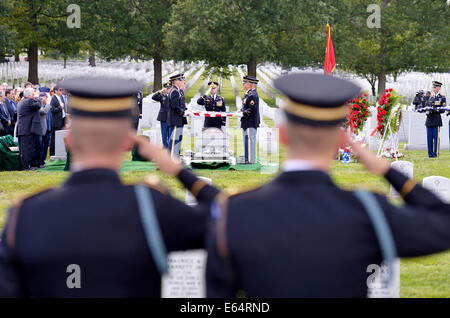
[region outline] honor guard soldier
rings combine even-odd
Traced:
[[[439,93],[442,83],[435,81],[434,80],[432,84],[433,88],[433,95],[426,101],[425,106],[434,108],[431,110],[427,111],[427,117],[425,125],[427,129],[427,138],[428,154],[429,158],[437,158],[439,154],[440,134],[440,127],[442,127],[442,122],[441,113],[444,113],[444,110],[439,110],[435,108],[440,107],[445,107],[446,102],[446,98]]]
[[[152,99],[156,101],[160,102],[160,110],[157,117],[157,120],[160,121],[162,141],[163,146],[168,149],[169,147],[169,134],[167,124],[167,116],[169,109],[168,95],[170,91],[171,87],[170,81],[163,84],[163,89],[153,94]]]
[[[216,82],[209,82],[207,86],[210,86],[210,95],[208,96],[204,95],[197,100],[197,104],[205,106],[206,111],[217,112],[225,112],[226,108],[225,101],[223,97],[217,94],[217,90],[220,85]],[[226,117],[205,117],[204,128],[208,128],[212,127],[219,128],[226,125]]]
[[[256,139],[257,129],[260,123],[259,102],[259,97],[256,91],[256,86],[259,81],[255,77],[249,76],[243,76],[243,88],[245,92],[242,109],[243,115],[241,119],[241,127],[243,130],[244,143],[245,159],[245,164],[251,164],[256,163]]]
[[[173,158],[175,156],[180,157],[181,144],[183,135],[183,126],[188,123],[184,114],[186,109],[184,92],[185,88],[185,79],[184,74],[178,74],[169,78],[171,83],[172,83],[172,87],[169,93],[169,108],[167,118],[167,124],[169,132],[169,150]]]
[[[171,160],[167,151],[136,137],[133,127],[133,112],[136,106],[136,93],[142,86],[134,82],[110,78],[80,78],[67,80],[64,85],[70,92],[69,102],[72,116],[72,127],[66,138],[72,157],[72,174],[60,187],[44,191],[27,198],[11,207],[0,245],[0,297],[160,297],[160,275],[167,272],[166,252],[204,247],[204,237],[209,219],[209,205],[219,192]],[[152,160],[167,174],[177,177],[193,194],[200,204],[194,209],[171,196],[165,188],[150,178],[146,182],[135,185],[126,185],[121,182],[118,172],[125,151],[129,151],[136,141],[141,155]]]
[[[142,119],[142,115],[143,97],[142,90],[141,90],[136,93],[137,104],[137,114],[134,126],[135,126],[135,130],[138,130],[139,124],[140,119]]]
[[[280,127],[280,139],[287,147],[287,160],[283,164],[281,174],[269,183],[252,191],[232,196],[212,206],[216,232],[212,235],[208,250],[207,279],[207,297],[233,297],[240,289],[249,297],[321,297],[367,297],[368,266],[381,263],[383,259],[389,264],[398,257],[412,257],[444,251],[450,248],[450,205],[443,202],[435,195],[401,173],[391,168],[389,163],[380,159],[358,143],[350,140],[349,134],[341,128],[345,121],[348,112],[346,102],[359,94],[360,88],[351,82],[335,77],[320,74],[299,73],[283,76],[275,81],[276,88],[288,97],[284,110],[286,120]],[[329,175],[329,170],[340,146],[350,145],[361,163],[371,172],[386,178],[402,196],[407,204],[401,207],[390,204],[384,196],[366,191],[346,191],[337,186]],[[323,94],[323,87],[327,87],[327,94]]]

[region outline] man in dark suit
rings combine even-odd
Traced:
[[[8,88],[5,92],[5,96],[4,103],[9,111],[10,117],[12,120],[11,124],[8,128],[8,134],[12,136],[14,136],[15,124],[16,126],[17,118],[17,106],[14,100],[14,90]]]
[[[160,121],[162,141],[164,147],[168,149],[169,147],[169,133],[167,125],[167,115],[169,108],[168,95],[172,86],[169,80],[169,82],[163,84],[163,89],[159,91],[152,95],[152,99],[156,101],[160,102],[160,109],[157,118],[158,121]]]
[[[10,114],[4,102],[5,98],[4,99],[3,91],[0,90],[0,124],[1,124],[0,128],[0,132],[1,136],[8,134],[12,121]]]
[[[432,193],[391,167],[388,162],[380,159],[358,143],[349,140],[349,135],[341,127],[345,123],[347,114],[347,101],[359,94],[360,88],[351,82],[334,77],[320,74],[297,73],[281,77],[274,82],[277,89],[288,97],[284,109],[286,121],[280,128],[280,139],[287,147],[287,159],[283,164],[282,173],[272,181],[260,188],[233,196],[213,208],[212,213],[216,221],[208,252],[207,279],[207,292],[209,297],[234,297],[238,290],[243,290],[247,297],[257,298],[262,297],[367,297],[368,266],[380,264],[383,259],[389,264],[397,257],[412,257],[444,251],[450,248],[450,205],[443,202]],[[384,196],[365,191],[346,191],[337,186],[328,174],[339,147],[348,143],[362,164],[372,173],[383,177],[393,185],[407,203],[404,207],[390,204]],[[325,86],[328,94],[322,93]]]
[[[38,93],[34,93],[33,88],[27,88],[24,92],[24,99],[18,104],[18,121],[17,134],[19,141],[19,147],[22,169],[27,170],[34,170],[37,162],[36,153],[37,153],[36,148],[38,144],[38,138],[41,134],[42,130],[39,111],[41,107],[41,103],[39,99]]]
[[[173,158],[175,156],[180,157],[181,144],[183,135],[183,126],[187,124],[187,120],[184,114],[186,109],[184,92],[185,86],[185,79],[184,74],[178,74],[169,78],[172,84],[172,87],[169,94],[169,108],[167,118],[167,124],[169,132],[169,150]]]
[[[167,252],[203,247],[209,216],[209,205],[219,192],[173,161],[165,149],[149,144],[148,140],[136,138],[132,125],[134,120],[135,94],[142,85],[121,79],[105,78],[84,78],[64,81],[71,95],[69,99],[72,126],[66,140],[72,156],[72,174],[60,187],[35,194],[12,207],[0,244],[0,297],[160,297],[161,275],[167,271]],[[141,155],[154,161],[165,174],[177,177],[196,197],[199,203],[198,207],[190,207],[171,196],[167,189],[151,177],[136,185],[126,185],[121,182],[118,172],[124,155],[137,141]]]
[[[218,112],[225,112],[226,108],[225,101],[223,97],[217,94],[217,90],[219,86],[219,82],[208,82],[208,87],[209,85],[211,90],[209,96],[204,95],[197,100],[197,104],[205,106],[205,111]],[[221,129],[221,127],[226,125],[226,117],[205,117],[204,128],[214,127]]]
[[[66,111],[65,112],[66,107],[63,100],[62,96],[62,89],[58,87],[55,87],[54,94],[50,102],[51,106],[52,118],[52,130],[50,144],[50,155],[53,156],[55,155],[55,132],[63,128],[65,123]]]

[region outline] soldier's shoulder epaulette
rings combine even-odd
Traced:
[[[255,187],[257,188],[252,188],[244,190],[240,190],[233,188],[228,190],[227,193],[228,191],[227,199],[231,199],[236,198],[243,196],[245,196],[253,193],[259,190],[261,188],[259,187]]]
[[[149,175],[144,179],[143,184],[149,187],[150,188],[155,190],[163,194],[167,194],[169,193],[169,189],[161,183],[159,177],[155,175]]]
[[[52,188],[45,188],[26,196],[21,199],[17,200],[14,204],[15,205],[22,205],[24,202],[35,199],[46,193],[51,192],[49,191],[55,190]]]
[[[30,200],[37,198],[42,195],[52,190],[52,188],[47,188],[42,190],[41,190],[25,197],[21,199],[16,199],[12,205],[10,209],[10,213],[9,217],[7,230],[6,235],[6,242],[9,247],[12,248],[15,246],[16,236],[16,231],[19,214],[22,208],[23,204]]]

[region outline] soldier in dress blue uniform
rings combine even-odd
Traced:
[[[197,100],[197,104],[205,106],[206,111],[217,112],[225,112],[226,108],[225,101],[223,97],[217,94],[217,90],[220,84],[216,82],[209,82],[207,86],[210,86],[210,95],[208,96],[204,95]],[[219,128],[226,125],[226,117],[205,117],[204,128],[208,128],[212,127]]]
[[[348,134],[341,128],[346,119],[347,111],[346,102],[359,94],[360,88],[349,81],[321,74],[298,73],[284,76],[275,81],[276,88],[288,97],[284,112],[287,119],[280,128],[280,138],[287,148],[287,160],[283,164],[281,174],[269,183],[254,190],[232,196],[213,207],[214,232],[208,248],[207,281],[207,293],[209,297],[234,297],[239,290],[243,290],[247,297],[367,297],[368,266],[399,257],[412,257],[444,251],[450,248],[450,206],[412,180],[390,167],[389,163],[380,159],[358,143],[350,140]],[[350,145],[360,161],[371,172],[385,177],[403,197],[407,204],[401,207],[390,204],[384,196],[370,192],[346,191],[337,186],[329,175],[329,170],[339,148],[342,144]],[[327,94],[323,93],[323,87],[327,87]]]
[[[441,113],[444,113],[444,111],[435,109],[427,112],[427,117],[425,125],[427,129],[427,138],[428,154],[429,158],[437,158],[439,154],[440,132],[440,127],[442,127],[442,122]],[[433,90],[434,94],[425,102],[425,106],[434,108],[439,107],[445,107],[446,103],[446,98],[439,93],[442,83],[433,80]]]
[[[142,114],[143,98],[143,94],[141,89],[140,91],[138,91],[136,95],[137,104],[136,113],[137,111],[135,122],[134,124],[135,130],[138,130],[139,124],[140,119],[142,119]]]
[[[169,93],[169,109],[167,117],[167,124],[169,132],[169,150],[173,158],[175,156],[180,157],[181,144],[183,135],[183,126],[188,123],[184,113],[186,109],[184,92],[185,88],[185,79],[184,74],[178,74],[169,78],[172,84],[172,87]]]
[[[158,112],[157,120],[160,121],[161,130],[162,142],[165,148],[169,148],[169,134],[167,126],[167,114],[169,109],[168,96],[172,85],[171,85],[170,81],[163,84],[163,89],[153,94],[152,99],[161,103],[159,114]]]
[[[245,164],[251,164],[256,163],[256,139],[257,129],[260,123],[259,104],[259,97],[256,91],[256,86],[259,81],[255,77],[249,76],[243,76],[243,88],[245,92],[242,109],[243,115],[241,119],[241,127],[243,130],[244,143],[245,159]]]
[[[79,78],[65,81],[65,86],[71,93],[69,100],[72,117],[72,128],[66,139],[72,155],[71,176],[58,188],[47,190],[31,196],[14,205],[9,212],[9,217],[0,242],[0,298],[5,297],[160,297],[160,274],[167,271],[166,252],[204,247],[204,237],[209,219],[209,205],[219,192],[170,159],[167,151],[135,136],[133,125],[137,90],[142,87],[135,82],[109,78]],[[168,190],[150,177],[145,182],[138,185],[124,185],[121,181],[118,172],[125,151],[130,150],[137,141],[140,154],[148,159],[152,159],[165,173],[177,177],[193,194],[201,205],[195,208],[186,205],[169,194]]]

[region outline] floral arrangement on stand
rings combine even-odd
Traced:
[[[371,137],[378,133],[383,143],[383,145],[388,136],[390,138],[388,143],[389,145],[381,155],[390,158],[398,158],[403,157],[403,154],[399,153],[398,148],[398,140],[395,140],[402,120],[402,105],[398,103],[401,100],[402,96],[395,94],[397,93],[392,88],[384,90],[385,91],[377,103],[377,126],[372,133]],[[389,132],[387,129],[389,126]]]
[[[367,121],[371,114],[369,108],[369,104],[366,98],[368,96],[366,92],[364,92],[357,97],[349,101],[350,108],[349,111],[349,116],[345,127],[350,127],[350,133],[353,135],[358,135],[363,129],[364,125]]]
[[[360,95],[355,98],[348,101],[349,112],[347,121],[344,126],[349,129],[350,135],[354,138],[359,139],[363,138],[360,140],[364,145],[365,136],[358,136],[363,130],[364,126],[371,114],[369,107],[369,103],[367,99],[368,94],[366,92],[362,92]],[[357,160],[352,151],[350,147],[340,148],[339,151],[338,157],[337,159],[344,163],[356,162]]]

